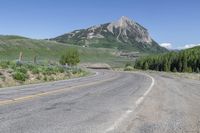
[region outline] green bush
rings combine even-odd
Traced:
[[[62,67],[59,67],[58,69],[60,73],[64,73],[65,71],[66,70]]]
[[[63,65],[68,64],[70,66],[74,66],[78,64],[80,61],[79,53],[77,49],[73,48],[68,48],[70,49],[67,49],[64,55],[62,55],[59,62],[61,62],[59,63]]]
[[[73,73],[71,74],[78,74],[82,72],[82,69],[78,68],[72,68],[71,72]]]
[[[4,69],[9,68],[10,62],[8,61],[3,61],[1,62],[0,63],[0,68]]]
[[[124,71],[133,71],[135,69],[131,66],[128,66],[124,68]]]
[[[5,80],[6,77],[3,75],[4,74],[0,72],[0,78],[2,81],[6,81]]]
[[[125,67],[132,66],[131,62],[127,62],[125,65]]]
[[[15,80],[24,81],[29,77],[25,74],[20,72],[16,72],[12,75]]]
[[[56,74],[56,72],[54,68],[48,67],[43,67],[42,69],[42,73],[43,75],[47,75]]]
[[[50,76],[49,79],[49,81],[51,81],[55,80],[54,77]]]
[[[25,74],[27,74],[27,68],[23,67],[17,67],[15,71],[18,72]]]
[[[27,64],[23,66],[25,67],[29,70],[31,71],[36,68],[39,67],[31,64]]]
[[[35,68],[32,69],[32,74],[39,74],[40,72],[40,70],[39,69],[35,67]]]
[[[9,67],[10,68],[14,70],[16,70],[17,66],[17,64],[15,63],[11,63]]]
[[[20,81],[26,81],[29,77],[29,73],[27,72],[31,72],[33,74],[38,74],[36,75],[35,75],[38,80],[50,81],[55,80],[53,74],[63,73],[66,74],[66,77],[70,77],[70,75],[74,75],[77,74],[81,75],[85,72],[82,71],[82,69],[75,67],[68,67],[66,68],[62,66],[56,65],[51,65],[41,64],[43,65],[25,64],[21,63],[20,65],[15,62],[0,62],[0,68],[4,68],[8,70],[6,71],[9,71],[13,78],[14,79]],[[0,72],[0,77],[2,81],[2,75]]]
[[[48,80],[46,75],[45,77],[44,75],[43,80],[46,81]]]
[[[36,78],[37,80],[41,80],[41,76],[39,74]]]

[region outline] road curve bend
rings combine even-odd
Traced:
[[[0,132],[5,133],[96,133],[120,131],[123,123],[126,123],[127,119],[134,114],[135,109],[139,107],[153,87],[154,82],[153,78],[144,74],[136,73],[131,73],[117,72],[102,70],[98,70],[96,75],[77,79],[61,81],[56,82],[18,87],[13,87],[0,90]]]

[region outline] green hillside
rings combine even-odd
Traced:
[[[78,49],[80,53],[81,62],[101,62],[108,63],[115,66],[122,65],[123,63],[128,61],[128,59],[116,56],[116,50],[104,48],[86,48],[84,47],[65,44],[52,41],[44,40],[36,40],[18,36],[0,36],[0,60],[17,60],[20,52],[23,52],[23,57],[25,61],[32,61],[35,55],[36,57],[37,55],[37,60],[42,61],[58,61],[60,57],[65,51],[66,49],[70,47],[74,47]]]

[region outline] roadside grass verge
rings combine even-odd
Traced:
[[[45,64],[26,64],[18,63],[10,61],[1,61],[0,64],[0,88],[2,87],[6,87],[20,85],[37,83],[46,82],[52,81],[61,80],[79,77],[85,76],[89,74],[89,72],[78,67],[69,67],[63,66],[56,64],[51,65]]]

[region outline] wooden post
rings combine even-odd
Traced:
[[[34,56],[34,64],[38,63],[37,62],[37,56]]]
[[[19,57],[19,62],[21,62],[23,57],[23,52],[20,52]]]

